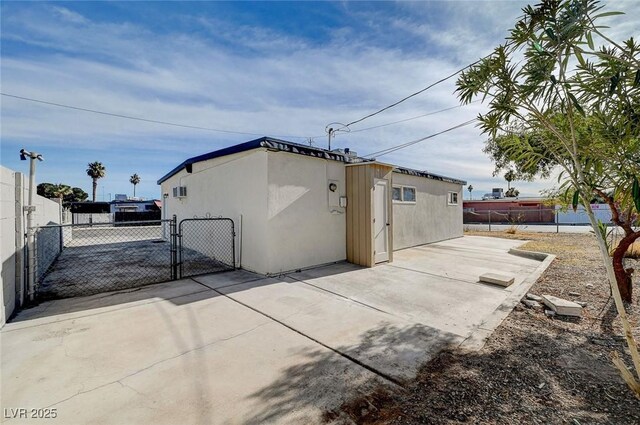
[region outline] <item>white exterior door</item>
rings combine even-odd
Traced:
[[[388,245],[388,224],[389,220],[388,213],[388,181],[376,179],[374,187],[374,220],[373,224],[374,234],[374,257],[375,263],[383,262],[389,260]]]

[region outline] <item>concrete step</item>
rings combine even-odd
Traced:
[[[514,283],[515,278],[511,276],[502,275],[494,273],[486,273],[480,276],[480,282],[489,283],[499,285],[505,287],[507,287]]]

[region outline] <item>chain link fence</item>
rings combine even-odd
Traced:
[[[35,275],[36,291],[38,299],[64,298],[130,288],[171,279],[171,258],[170,239],[163,238],[162,221],[145,221],[118,228],[114,223],[105,223],[89,225],[57,225],[45,226],[35,229]]]
[[[83,224],[49,225],[35,228],[33,248],[27,250],[27,255],[33,255],[35,260],[32,275],[37,299],[42,300],[80,296],[125,289],[192,276],[235,269],[235,233],[233,220],[226,218],[200,218],[182,220],[178,226],[175,216],[172,220],[160,220],[128,222],[122,227],[119,222]]]
[[[584,208],[580,207],[575,212],[570,208],[566,210],[555,208],[531,208],[527,209],[515,208],[499,210],[494,209],[482,210],[466,207],[463,211],[463,222],[467,230],[499,231],[512,230],[510,231],[522,230],[544,232],[587,232],[591,229],[588,216]],[[616,229],[611,220],[611,213],[609,208],[600,208],[596,205],[592,205],[596,219]]]
[[[235,232],[233,220],[226,218],[193,218],[180,221],[178,228],[178,238],[179,242],[178,261],[181,277],[193,276],[235,269]]]

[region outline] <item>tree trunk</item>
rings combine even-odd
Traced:
[[[629,248],[634,242],[640,238],[640,232],[636,232],[627,235],[621,239],[613,254],[613,266],[617,283],[622,298],[625,302],[632,303],[632,276],[634,269],[632,268],[624,269],[624,257]]]
[[[97,179],[95,178],[93,178],[93,192],[92,190],[93,198],[93,202],[96,202],[97,183]]]
[[[626,221],[621,217],[620,212],[613,198],[601,190],[595,190],[595,193],[599,195],[606,201],[610,208],[612,216],[612,222],[624,230],[625,235],[615,249],[613,255],[612,264],[616,280],[620,293],[622,299],[626,302],[632,303],[632,275],[634,270],[632,268],[624,270],[624,257],[630,245],[640,237],[640,232],[636,232],[632,227],[629,220]]]
[[[624,306],[617,282],[614,269],[612,263],[609,259],[610,255],[604,237],[598,229],[598,223],[589,202],[585,202],[584,204],[591,226],[593,230],[607,271],[607,275],[615,305],[623,326],[624,334],[632,360],[636,376],[634,377],[624,365],[621,361],[616,362],[614,357],[614,362],[628,385],[633,389],[637,396],[640,396],[640,382],[636,377],[640,379],[640,354],[632,332],[632,328],[629,322]]]
[[[134,199],[136,195],[135,196],[136,185],[134,183],[134,188],[133,195]]]

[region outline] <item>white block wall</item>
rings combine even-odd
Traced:
[[[0,282],[2,286],[0,314],[0,325],[1,327],[15,310],[17,295],[24,286],[22,253],[26,228],[26,217],[22,211],[22,207],[28,203],[28,178],[21,173],[0,166],[0,254],[2,262],[2,269],[0,275]],[[34,201],[36,208],[34,215],[34,226],[60,222],[61,208],[58,203],[35,194]]]

